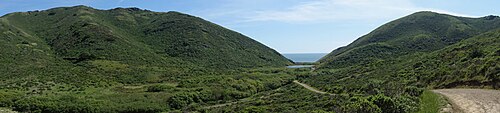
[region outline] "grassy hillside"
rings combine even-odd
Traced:
[[[500,66],[498,63],[500,62],[500,30],[496,29],[474,37],[431,53],[421,57],[410,64],[412,64],[411,68],[405,68],[405,76],[415,77],[418,82],[417,84],[421,86],[426,86],[436,88],[470,87],[500,88]]]
[[[95,59],[99,59],[119,61],[129,64],[165,65],[180,60],[203,66],[221,68],[251,67],[270,66],[284,66],[290,62],[275,51],[247,37],[235,32],[196,17],[176,12],[171,12],[165,13],[148,11],[135,8],[119,8],[108,10],[98,10],[83,6],[56,8],[43,11],[17,13],[9,14],[3,17],[10,24],[44,42],[60,57],[78,62]],[[79,57],[83,54],[92,57],[87,59]]]
[[[210,111],[218,112],[227,111],[260,112],[341,112],[372,113],[377,112],[388,113],[419,112],[438,111],[441,105],[438,100],[432,100],[436,95],[429,92],[424,92],[425,89],[442,88],[467,87],[498,88],[498,82],[500,75],[499,69],[500,53],[500,33],[499,18],[495,16],[489,16],[481,18],[466,18],[428,12],[419,12],[386,24],[359,39],[347,46],[333,51],[320,62],[320,68],[310,73],[301,75],[296,78],[311,86],[335,95],[323,95],[314,93],[294,84],[289,84],[277,90],[270,91],[266,96],[253,96],[252,101],[224,107],[211,109]],[[432,108],[422,108],[422,106],[431,106]]]
[[[107,10],[101,10],[83,6],[55,8],[41,11],[18,12],[5,15],[0,18],[0,75],[0,107],[10,107],[17,111],[48,112],[139,112],[137,113],[182,110],[244,98],[256,93],[273,89],[291,81],[295,77],[290,75],[294,70],[284,70],[284,66],[291,64],[289,60],[270,48],[241,34],[204,20],[200,18],[177,12],[155,12],[134,8],[118,8]],[[271,68],[266,71],[259,71],[263,68]]]
[[[437,50],[471,37],[496,28],[500,28],[500,18],[493,16],[489,16],[481,18],[473,18],[459,17],[431,12],[423,11],[425,12],[418,12],[385,24],[366,35],[359,38],[347,46],[335,50],[320,60],[322,68],[336,68],[347,67],[353,65],[361,65],[385,59],[398,57],[404,55],[411,54],[417,52],[428,52]]]
[[[40,11],[21,12],[8,14],[0,18],[2,35],[1,46],[5,48],[0,51],[3,55],[0,61],[3,67],[9,67],[2,69],[4,76],[11,76],[22,77],[40,74],[44,74],[48,76],[79,75],[100,75],[117,79],[122,83],[143,82],[146,77],[156,77],[162,74],[168,74],[168,76],[179,76],[188,71],[212,71],[231,70],[243,68],[272,67],[278,67],[288,65],[290,61],[275,51],[247,37],[235,32],[196,17],[176,12],[160,13],[134,8],[119,8],[108,10],[99,10],[84,6],[76,6],[74,7],[63,7]],[[68,83],[74,81],[61,80]],[[44,69],[44,73],[39,72]]]
[[[321,60],[320,69],[316,71],[317,74],[302,78],[305,83],[331,93],[352,95],[351,99],[342,101],[349,101],[353,98],[365,98],[369,100],[381,94],[380,98],[385,98],[385,102],[375,101],[368,102],[374,104],[384,112],[414,112],[418,111],[419,98],[424,88],[484,87],[496,88],[499,77],[499,50],[500,18],[496,16],[490,16],[479,18],[466,18],[428,12],[419,12],[386,24],[359,39],[345,47],[335,50]]]

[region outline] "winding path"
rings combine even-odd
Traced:
[[[202,107],[205,109],[209,109],[214,108],[227,106],[239,103],[246,102],[250,101],[251,100],[250,97],[248,98],[241,99],[237,101],[231,102],[220,104],[219,104],[208,106]],[[327,92],[321,91],[317,89],[306,84],[300,82],[296,80],[294,80],[293,83],[297,84],[313,92],[321,94],[335,95],[336,94],[332,94]],[[274,90],[279,90],[280,88],[276,89]]]
[[[294,80],[293,82],[299,85],[300,85],[305,88],[313,92],[321,94],[335,95],[336,94],[332,94],[327,92],[321,91],[315,88],[303,83],[298,82],[300,81]]]
[[[232,102],[226,103],[213,105],[209,106],[203,107],[205,109],[209,109],[214,108],[227,106],[243,102],[251,101],[248,99],[242,99],[234,102]]]
[[[453,109],[466,113],[500,113],[500,91],[496,90],[476,89],[442,89],[438,90],[433,90],[433,92],[440,94],[445,96],[455,108]]]

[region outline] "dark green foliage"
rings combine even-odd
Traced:
[[[366,35],[362,37],[345,47],[342,47],[333,51],[328,55],[324,57],[320,60],[322,68],[334,68],[345,67],[348,65],[362,65],[371,62],[375,62],[379,59],[395,58],[398,56],[411,54],[417,52],[427,52],[437,50],[460,41],[490,30],[500,27],[500,18],[483,17],[489,19],[477,18],[467,18],[429,12],[418,12],[413,14],[388,23],[378,28]]]
[[[404,91],[405,92],[409,95],[417,97],[421,95],[419,94],[422,94],[423,90],[420,88],[413,86],[409,86],[405,88]]]
[[[421,84],[428,84],[432,87],[443,88],[466,86],[489,87],[497,87],[496,83],[498,82],[499,68],[498,61],[500,61],[500,56],[496,54],[496,52],[500,46],[500,31],[496,30],[491,31],[466,40],[443,49],[420,57],[421,62],[412,64],[416,65],[416,69],[404,68],[409,72],[416,76],[417,80],[421,82]]]
[[[422,93],[424,88],[443,88],[466,87],[498,88],[499,63],[500,58],[498,54],[500,41],[500,19],[494,17],[472,18],[457,17],[429,12],[419,12],[386,24],[358,39],[349,45],[335,50],[320,61],[319,69],[317,75],[304,77],[302,81],[322,90],[337,94],[362,95],[358,98],[368,98],[369,102],[356,98],[345,108],[359,112],[367,112],[361,110],[370,110],[374,112],[372,107],[357,110],[361,105],[369,106],[370,102],[376,105],[383,112],[417,112],[420,101],[419,97]]]
[[[12,107],[17,111],[29,111],[33,112],[54,113],[63,113],[67,112],[84,113],[145,113],[154,113],[166,110],[163,106],[145,101],[139,101],[127,103],[116,103],[108,101],[89,99],[87,99],[72,95],[65,95],[55,96],[37,96],[28,98],[24,98],[20,100],[16,101],[16,102]]]
[[[148,86],[147,91],[148,92],[159,92],[164,91],[168,89],[172,89],[173,87],[165,85],[150,85],[152,86]]]
[[[471,51],[468,57],[471,59],[482,57],[484,54],[479,50],[475,50],[477,49],[473,50],[472,49],[472,53]]]
[[[175,95],[170,98],[168,98],[170,99],[166,102],[170,104],[168,105],[173,108],[178,109],[185,107],[190,104],[197,101],[201,101],[197,98],[199,98],[196,94],[192,93],[180,93]]]
[[[337,95],[325,95],[315,94],[302,88],[289,85],[279,88],[285,90],[271,91],[269,95],[277,95],[266,97],[263,93],[252,96],[253,101],[245,102],[230,106],[211,110],[213,112],[250,111],[279,112],[304,112],[319,111],[371,113],[375,112],[390,113],[400,113],[417,112],[421,110],[419,104],[428,104],[439,100],[431,100],[421,97],[425,88],[445,88],[466,86],[471,87],[498,87],[499,75],[499,41],[500,31],[498,31],[500,20],[495,18],[465,18],[426,12],[420,12],[387,24],[367,35],[360,38],[348,46],[337,49],[321,60],[320,69],[307,73],[296,73],[298,79],[316,88]],[[437,105],[431,105],[434,109],[440,107]],[[427,91],[424,96],[429,96]]]
[[[0,17],[0,74],[0,107],[11,107],[18,111],[55,113],[64,112],[144,113],[176,110],[199,109],[201,105],[208,105],[248,97],[259,92],[275,89],[291,81],[294,77],[288,74],[284,66],[291,64],[289,60],[270,48],[248,37],[197,17],[175,12],[155,12],[134,8],[117,8],[109,10],[99,10],[84,6],[52,8],[48,10],[12,13]],[[272,68],[270,73],[250,71],[259,68]]]
[[[380,27],[349,45],[335,50],[320,61],[318,70],[300,69],[286,69],[282,66],[292,63],[275,51],[247,37],[196,17],[176,12],[161,13],[133,8],[117,8],[109,10],[99,10],[84,6],[56,8],[48,10],[8,14],[0,18],[0,73],[0,107],[10,107],[17,111],[34,112],[76,112],[133,113],[197,111],[204,112],[323,112],[394,113],[418,111],[420,102],[428,103],[430,99],[418,98],[428,94],[423,92],[423,88],[482,87],[500,88],[500,64],[500,38],[500,18],[493,16],[478,18],[465,18],[427,12],[419,12],[394,21]],[[315,93],[291,82],[297,80],[334,95]],[[226,106],[211,108],[205,107],[225,103]]]
[[[259,112],[300,112],[323,111],[331,111],[338,112],[342,111],[341,106],[345,106],[345,103],[337,100],[344,100],[349,98],[345,95],[333,96],[318,94],[310,91],[294,83],[291,83],[277,89],[260,93],[259,93],[243,100],[251,100],[249,101],[244,101],[234,105],[210,109],[209,108],[208,112],[252,112],[250,111]]]
[[[343,112],[348,112],[365,113],[380,113],[382,112],[380,108],[372,102],[368,101],[366,98],[358,97],[354,97],[350,98],[348,103],[346,104],[348,105],[343,106]]]
[[[381,94],[376,95],[372,96],[371,96],[367,99],[379,107],[385,113],[399,113],[402,112],[398,110],[396,104],[396,102],[391,98]]]

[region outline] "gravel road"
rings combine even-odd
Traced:
[[[433,90],[433,91],[446,97],[454,107],[454,111],[457,111],[465,113],[500,113],[500,91],[498,90],[475,89],[474,89],[441,89],[437,90]]]

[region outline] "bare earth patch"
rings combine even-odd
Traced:
[[[293,82],[311,91],[316,93],[323,94],[334,95],[336,94],[332,94],[327,92],[321,91],[317,89],[306,84],[300,82],[296,80],[293,81]]]
[[[459,110],[458,111],[466,113],[500,113],[500,91],[496,90],[476,89],[442,89],[438,90],[434,90],[432,91],[442,95],[443,95],[453,104],[455,111]]]

